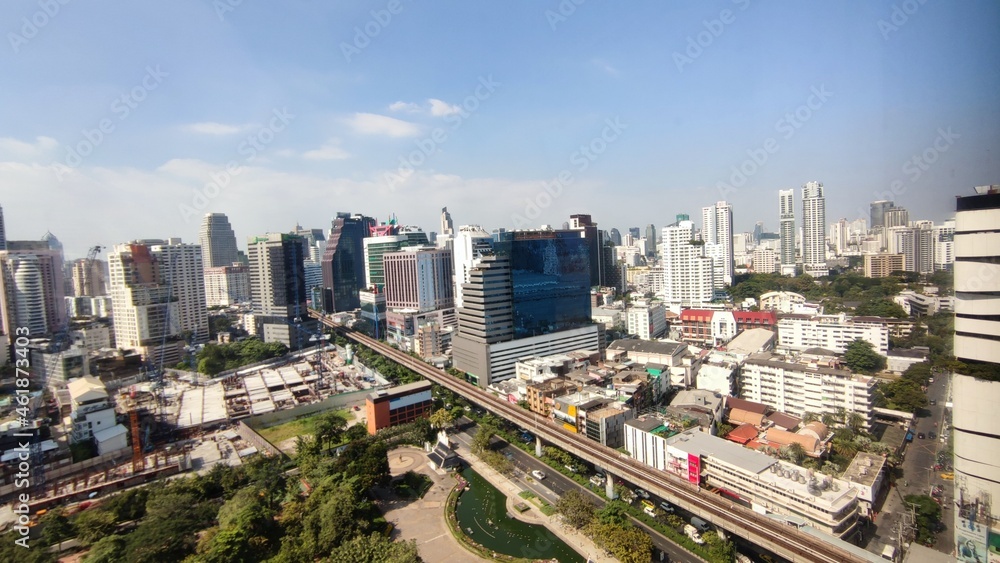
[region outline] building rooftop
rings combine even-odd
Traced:
[[[871,381],[871,377],[855,374],[849,370],[823,366],[813,362],[796,361],[792,358],[770,353],[757,353],[749,356],[746,360],[745,364],[762,365],[793,371],[816,373],[824,375],[829,375],[864,382]]]
[[[666,341],[649,341],[634,339],[628,339],[626,340],[616,340],[607,346],[607,350],[620,350],[628,352],[654,353],[659,354],[673,355],[680,349],[687,346],[679,342]]]
[[[377,391],[369,394],[368,398],[373,401],[377,400],[381,400],[431,389],[432,385],[430,381],[422,380],[389,389]]]
[[[761,453],[740,446],[732,442],[700,431],[695,429],[691,429],[667,439],[667,443],[676,447],[686,452],[701,456],[709,456],[724,463],[738,467],[750,473],[759,474],[778,462],[773,458]]]
[[[746,400],[734,397],[726,397],[726,408],[737,408],[746,411],[762,415],[766,413],[768,409],[767,405]]]
[[[750,441],[758,437],[758,430],[751,424],[742,424],[730,432],[725,437],[725,439],[741,444],[745,444]]]
[[[767,415],[767,418],[777,426],[789,430],[793,430],[801,423],[801,419],[779,412],[775,412]]]
[[[928,356],[928,350],[898,348],[895,348],[888,351],[888,356],[898,357],[915,358],[926,359]]]
[[[84,403],[107,398],[108,396],[104,383],[99,379],[93,376],[86,375],[68,382],[67,386],[71,399],[73,403]]]
[[[770,330],[762,328],[753,328],[742,331],[725,346],[726,351],[731,353],[748,355],[758,352],[768,344],[768,342],[773,340],[777,337],[774,332]]]
[[[685,389],[678,392],[670,403],[670,407],[681,408],[695,408],[704,409],[713,412],[720,407],[724,399],[720,394],[708,390],[692,389]]]
[[[858,452],[848,467],[844,472],[841,477],[845,480],[860,484],[864,486],[872,486],[885,464],[886,460],[883,456],[873,454],[866,452]]]
[[[653,432],[660,428],[666,428],[662,421],[654,417],[641,417],[639,418],[626,421],[626,426],[630,426],[645,432],[655,433]]]

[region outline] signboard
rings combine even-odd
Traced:
[[[688,479],[692,484],[699,485],[700,483],[700,456],[688,453]]]
[[[957,560],[964,563],[987,563],[987,543],[988,527],[982,523],[960,517],[956,519],[957,525],[955,532],[956,550]]]
[[[1000,563],[1000,529],[994,528],[988,532],[988,563]]]

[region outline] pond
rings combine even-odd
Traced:
[[[467,468],[461,474],[470,485],[470,490],[461,493],[456,511],[457,520],[462,530],[476,542],[494,551],[516,557],[536,559],[555,559],[562,563],[584,563],[585,559],[544,526],[525,523],[508,516],[505,496],[471,468]],[[532,511],[538,511],[538,507],[532,504]]]

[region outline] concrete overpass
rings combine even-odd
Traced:
[[[320,314],[310,310],[311,315],[350,340],[362,344],[475,403],[490,412],[534,432],[538,440],[536,446],[540,448],[541,439],[607,471],[609,488],[613,478],[623,478],[662,498],[666,499],[724,530],[741,537],[790,561],[831,563],[877,561],[878,557],[845,542],[826,542],[796,528],[769,518],[702,489],[672,474],[657,470],[583,436],[565,431],[544,418],[495,396],[478,387],[383,343],[334,323]]]

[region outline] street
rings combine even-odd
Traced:
[[[598,509],[604,506],[605,499],[554,470],[530,454],[513,445],[503,442],[503,446],[496,449],[501,453],[510,455],[511,460],[515,467],[515,480],[526,489],[530,490],[554,505],[565,491],[576,488],[586,491],[591,497]],[[632,519],[633,523],[651,536],[655,548],[667,554],[670,561],[678,561],[690,563],[697,563],[701,560],[641,522]],[[471,439],[479,429],[464,418],[459,420],[465,428],[461,431],[455,433],[451,436],[464,447],[469,448]],[[544,471],[546,478],[542,481],[528,478],[532,470]]]
[[[941,498],[942,522],[946,529],[938,534],[935,549],[950,554],[953,549],[953,481],[942,479],[941,474],[950,472],[944,469],[935,470],[938,452],[947,448],[942,441],[945,432],[950,431],[947,426],[947,411],[945,404],[949,398],[951,374],[937,374],[928,386],[927,398],[937,404],[927,406],[930,416],[916,418],[913,425],[914,440],[906,446],[902,468],[902,475],[890,492],[876,520],[877,532],[867,550],[879,553],[885,544],[895,545],[896,533],[894,529],[899,521],[900,515],[906,508],[903,498],[911,494],[930,495],[932,487],[939,484],[945,490]],[[937,438],[930,438],[930,432],[934,432]],[[922,433],[923,439],[917,436]]]

